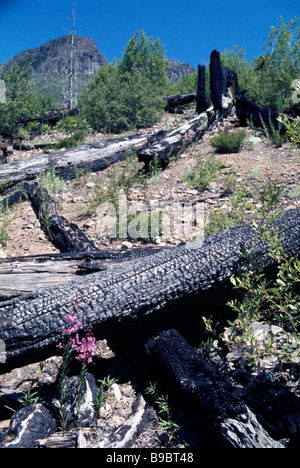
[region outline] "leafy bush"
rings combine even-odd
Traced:
[[[29,66],[26,66],[21,62],[16,65],[4,75],[1,76],[5,83],[6,93],[6,102],[0,104],[0,134],[6,137],[14,137],[18,136],[21,129],[17,122],[25,115],[35,112],[39,109],[39,102],[29,81]]]
[[[118,63],[114,63],[100,68],[88,86],[87,91],[82,94],[79,101],[81,112],[88,123],[97,131],[103,131],[116,133],[132,129],[153,125],[161,116],[165,105],[161,98],[165,93],[169,85],[166,73],[166,64],[163,47],[158,40],[148,39],[142,31],[138,37],[138,31],[129,42],[121,59]]]
[[[221,154],[232,153],[238,153],[241,149],[246,135],[244,130],[240,130],[233,134],[230,134],[226,132],[220,133],[210,139],[210,142],[215,149],[217,153]]]

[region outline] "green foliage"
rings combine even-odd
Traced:
[[[97,131],[103,131],[116,133],[132,129],[153,125],[161,116],[164,108],[164,104],[161,98],[167,90],[169,85],[166,73],[166,63],[163,49],[158,40],[147,38],[143,32],[138,36],[138,31],[129,42],[122,57],[118,62],[100,68],[88,86],[87,90],[80,97],[79,104],[82,114],[88,123]]]
[[[215,156],[211,156],[208,160],[199,160],[194,167],[188,170],[183,180],[188,183],[193,187],[198,190],[203,191],[208,188],[210,183],[216,178],[222,166],[222,162],[216,160]]]
[[[271,28],[267,42],[262,48],[263,54],[253,62],[246,59],[245,54],[245,49],[235,46],[231,49],[225,50],[221,55],[221,59],[222,65],[226,66],[236,72],[239,80],[240,91],[246,91],[248,99],[252,100],[258,104],[266,105],[280,112],[285,108],[289,107],[291,103],[292,89],[292,84],[295,79],[299,78],[300,72],[300,33],[299,18],[291,19],[285,22],[280,16],[277,26]]]
[[[51,162],[50,156],[49,158],[48,166],[47,170],[42,172],[40,178],[40,182],[43,187],[47,189],[48,193],[52,196],[56,195],[59,192],[65,189],[66,185],[65,181],[59,177],[55,175],[55,170]]]
[[[29,82],[29,65],[25,65],[20,63],[16,65],[4,75],[1,76],[5,83],[6,91],[6,103],[0,103],[0,134],[4,136],[11,137],[19,136],[20,126],[16,123],[25,115],[34,112],[38,109],[39,104],[32,87]]]
[[[270,280],[266,274],[263,265],[258,265],[253,256],[253,250],[246,252],[245,256],[250,265],[246,272],[241,272],[230,279],[234,287],[245,292],[241,301],[232,301],[228,304],[237,314],[237,319],[233,325],[232,338],[241,346],[248,347],[251,352],[252,362],[256,367],[259,362],[259,355],[262,351],[255,348],[249,325],[254,321],[258,322],[262,321],[281,326],[287,332],[299,335],[299,323],[300,312],[299,305],[300,261],[296,258],[289,258],[285,253],[281,244],[283,228],[275,228],[275,223],[280,215],[275,208],[282,193],[282,188],[274,184],[270,184],[263,189],[260,199],[261,206],[257,212],[263,222],[253,222],[253,226],[257,234],[257,243],[264,242],[268,247],[269,256],[277,263],[277,272],[275,278]],[[282,349],[277,352],[279,360],[289,359],[291,348],[287,351]]]
[[[252,216],[255,210],[254,193],[250,191],[246,185],[245,185],[238,188],[229,198],[230,207],[229,211],[217,206],[210,214],[205,229],[205,235],[211,235],[221,231],[221,230],[239,226],[246,224],[249,220],[248,218]]]
[[[83,117],[79,115],[74,115],[76,116],[66,116],[62,119],[56,124],[55,129],[59,132],[64,132],[68,134],[71,134],[77,131],[83,131],[86,135],[91,132],[91,128]]]
[[[145,393],[149,395],[153,400],[154,404],[157,408],[157,411],[159,415],[159,423],[161,427],[164,431],[168,432],[169,436],[169,443],[173,437],[180,428],[174,419],[174,418],[170,404],[168,395],[159,395],[157,388],[157,383],[152,383],[150,382],[148,387],[145,389]]]
[[[278,147],[280,147],[285,143],[289,140],[288,139],[286,135],[282,130],[283,128],[283,124],[279,123],[278,129],[276,129],[270,117],[269,120],[269,125],[268,127],[262,118],[261,117],[262,130],[265,135],[271,143]]]
[[[234,153],[238,153],[241,149],[246,135],[244,130],[238,130],[236,133],[232,134],[225,132],[220,133],[211,138],[210,142],[215,149],[217,153],[221,154]]]
[[[283,116],[283,115],[278,118],[279,122],[280,122],[285,126],[287,135],[290,141],[296,145],[300,145],[300,119],[298,116],[296,119],[292,120],[287,117],[289,116]]]
[[[169,83],[166,74],[167,62],[165,58],[165,51],[163,46],[158,39],[154,39],[145,35],[144,31],[136,31],[133,36],[129,41],[126,47],[118,66],[120,74],[133,73],[138,72],[141,74],[155,86],[159,88],[167,87]]]

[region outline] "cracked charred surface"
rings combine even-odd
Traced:
[[[247,263],[240,253],[242,249],[249,249],[257,237],[251,226],[244,226],[223,231],[215,235],[207,237],[202,245],[187,245],[177,247],[117,266],[109,271],[100,272],[59,285],[50,287],[0,304],[0,339],[5,342],[8,361],[27,352],[40,349],[59,342],[63,336],[63,331],[67,326],[67,316],[76,298],[76,293],[81,293],[77,305],[81,307],[82,328],[92,325],[97,334],[102,326],[110,322],[126,319],[136,319],[155,312],[161,313],[168,307],[175,307],[181,299],[213,289],[218,290],[242,264],[247,269]],[[288,256],[298,256],[300,252],[300,209],[288,210],[278,221],[278,226],[284,225],[282,244]],[[265,245],[257,243],[254,250],[257,261],[267,266],[272,263]]]

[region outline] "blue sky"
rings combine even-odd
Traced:
[[[166,56],[177,61],[188,63],[196,68],[198,64],[208,64],[211,50],[216,49],[221,51],[236,44],[246,49],[246,54],[250,60],[261,54],[261,47],[266,43],[271,26],[275,26],[280,15],[286,20],[300,16],[300,7],[299,0],[257,0],[251,1],[206,0],[77,0],[77,14],[76,33],[93,39],[105,57],[109,62],[121,56],[126,44],[136,30],[144,30],[148,36],[158,37],[166,47]],[[72,12],[73,0],[0,0],[0,63],[3,63],[19,52],[33,47],[37,47],[50,40],[71,32],[72,26]]]

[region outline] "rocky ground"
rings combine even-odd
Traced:
[[[232,116],[222,122],[217,128],[205,134],[202,139],[182,153],[178,159],[173,161],[164,169],[148,180],[147,196],[148,200],[166,201],[190,201],[199,200],[204,202],[206,221],[208,225],[210,213],[217,208],[227,212],[232,210],[230,198],[237,189],[246,186],[252,188],[254,193],[258,193],[260,187],[271,181],[276,183],[284,189],[280,204],[282,210],[300,207],[300,150],[292,147],[287,143],[280,147],[275,147],[262,132],[246,128],[247,136],[242,150],[238,153],[216,155],[222,162],[222,166],[216,178],[205,191],[199,192],[182,179],[188,168],[194,166],[198,158],[207,160],[215,153],[210,141],[211,136],[220,131],[236,132],[238,124]],[[135,429],[128,445],[133,448],[148,447],[173,447],[204,446],[195,430],[191,415],[186,420],[180,419],[180,432],[167,430],[160,420],[159,409],[145,390],[151,383],[145,376],[145,363],[129,352],[116,357],[115,352],[109,349],[106,342],[99,342],[96,362],[90,370],[97,380],[108,375],[116,379],[116,383],[110,389],[98,420],[90,427],[86,427],[72,437],[54,439],[53,445],[60,446],[69,443],[74,446],[96,447],[105,440],[113,447],[116,442],[124,439],[124,435],[118,436],[129,421]],[[58,203],[60,214],[79,226],[98,248],[107,249],[133,248],[148,245],[174,245],[180,243],[182,239],[152,239],[147,243],[137,240],[131,240],[124,244],[124,240],[97,239],[95,215],[85,215],[85,210],[88,200],[94,195],[98,177],[106,179],[108,171],[98,174],[88,174],[83,178],[64,184],[63,188],[55,196]],[[7,433],[11,418],[20,406],[17,400],[29,391],[29,395],[39,389],[53,386],[57,375],[61,357],[53,357],[48,361],[17,369],[0,376],[0,394],[3,403],[0,412],[0,443],[7,444],[14,439],[13,431]],[[0,255],[7,258],[11,257],[35,255],[57,252],[42,232],[29,202],[24,201],[5,218],[5,227],[8,237],[4,245],[0,246]],[[176,128],[192,111],[188,111],[184,117],[167,115],[154,128],[143,130],[146,134],[162,129]],[[10,160],[18,160],[35,156],[43,150],[14,150]],[[131,201],[142,201],[145,193],[137,186],[131,193]],[[87,137],[86,142],[96,141],[106,136],[99,134]],[[52,442],[45,437],[41,437],[40,446],[50,446]],[[42,140],[50,143],[50,138],[58,138],[62,135],[43,135]],[[249,196],[254,205],[258,205],[258,198]],[[141,413],[139,422],[134,420]],[[31,145],[41,141],[31,141]]]

